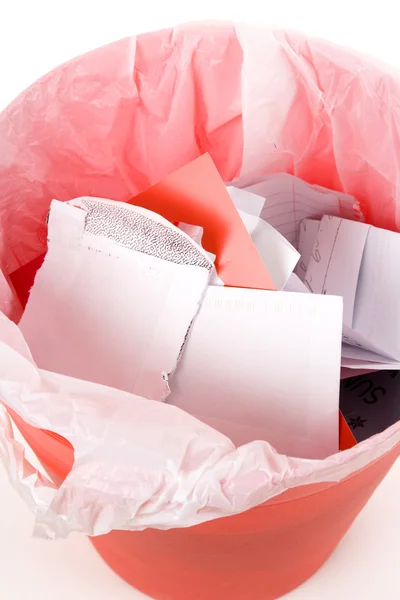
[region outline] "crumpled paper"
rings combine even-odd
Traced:
[[[125,201],[208,150],[225,181],[258,180],[269,173],[286,172],[312,183],[357,197],[367,222],[394,230],[400,227],[400,152],[395,142],[399,136],[400,110],[400,77],[395,71],[322,41],[308,39],[297,33],[223,24],[183,26],[120,41],[77,58],[48,74],[17,98],[0,116],[0,267],[6,275],[43,253],[46,246],[45,218],[52,199],[68,200],[85,195]],[[76,459],[72,472],[60,487],[40,477],[26,461],[19,445],[13,440],[8,418],[2,408],[0,446],[11,480],[36,512],[39,533],[62,536],[75,529],[95,536],[113,528],[128,529],[182,527],[243,511],[297,485],[340,480],[400,444],[399,424],[345,452],[319,462],[279,456],[267,442],[253,442],[236,449],[228,439],[178,409],[76,380],[71,392],[71,383],[37,369],[17,327],[2,316],[0,323],[0,398],[28,423],[57,432],[74,444]]]

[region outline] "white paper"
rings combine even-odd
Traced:
[[[237,209],[255,217],[259,217],[263,209],[265,203],[265,199],[264,197],[248,191],[232,186],[227,186],[227,190],[229,194]]]
[[[294,247],[275,229],[268,223],[259,217],[259,213],[262,208],[264,203],[264,199],[249,192],[232,187],[227,188],[243,222],[255,245],[277,289],[280,290],[284,287],[289,277],[293,271],[300,257],[300,255]]]
[[[203,228],[199,226],[196,226],[180,222],[178,226],[180,230],[184,232],[196,243],[197,243],[200,247],[202,243],[202,239],[204,232]]]
[[[307,287],[295,273],[292,273],[289,278],[283,289],[284,291],[289,292],[306,293],[310,293],[310,291]]]
[[[281,452],[292,456],[323,458],[338,450],[338,404],[341,342],[342,298],[317,295],[215,287],[209,287],[193,325],[183,354],[171,381],[171,395],[167,401],[200,418],[240,444],[256,439],[265,439]]]
[[[324,215],[334,215],[350,219],[363,220],[363,216],[360,210],[358,201],[354,197],[340,192],[327,189],[320,186],[311,185],[296,177],[286,173],[269,174],[257,183],[249,185],[244,181],[240,181],[239,186],[254,194],[261,196],[265,199],[263,208],[259,216],[275,228],[294,246],[298,249],[300,223],[306,218],[319,219]]]
[[[298,249],[301,256],[297,265],[295,271],[299,278],[304,281],[311,256],[317,237],[320,225],[320,220],[305,219],[300,223],[299,230],[299,242]]]
[[[306,285],[315,293],[337,294],[344,298],[343,342],[353,346],[352,350],[344,346],[344,358],[350,358],[362,365],[367,360],[378,365],[382,363],[398,362],[400,358],[400,311],[398,299],[400,295],[400,272],[397,265],[400,254],[400,234],[380,229],[364,224],[333,217],[323,216],[305,278]]]
[[[266,222],[258,218],[239,210],[239,213],[258,251],[277,289],[282,290],[297,263],[300,257],[299,253],[287,242],[283,236]]]
[[[216,270],[214,263],[215,263],[216,255],[212,253],[205,250],[202,246],[202,239],[204,234],[204,230],[201,226],[196,226],[180,222],[177,227],[186,234],[201,248],[208,258],[212,265],[209,282],[210,285],[224,285],[224,282],[219,277]]]
[[[353,345],[343,344],[342,347],[342,357],[354,359],[356,360],[380,363],[388,363],[388,358],[383,356],[379,354]],[[397,362],[396,360],[392,362]]]
[[[344,298],[343,321],[348,327],[352,327],[353,321],[353,314],[359,273],[370,226],[368,225],[335,217],[324,216],[321,221],[313,250],[304,281],[313,293],[340,295]]]
[[[111,235],[118,235],[118,242],[105,236],[87,233],[86,211],[75,206],[55,201],[52,205],[49,223],[49,249],[44,262],[36,277],[20,327],[40,368],[134,393],[155,400],[163,400],[168,394],[168,377],[175,367],[190,325],[197,311],[209,278],[210,269],[189,264],[177,264],[121,245],[133,232],[111,226]],[[156,221],[164,227],[164,221],[157,216]],[[137,208],[123,206],[129,212]],[[156,248],[157,252],[162,254],[164,248]],[[147,216],[149,211],[139,211]],[[90,225],[96,229],[98,222]],[[105,226],[100,218],[100,227]]]
[[[353,328],[366,338],[372,341],[374,345],[382,353],[398,361],[400,360],[400,270],[399,266],[400,254],[400,234],[382,229],[371,227],[364,255],[358,283],[357,300],[356,308],[354,313]]]
[[[359,369],[363,370],[364,369],[368,371],[385,370],[395,370],[400,369],[400,362],[391,361],[393,362],[384,362],[368,361],[356,358],[357,359],[352,358],[342,357],[342,367],[345,368],[359,370]]]

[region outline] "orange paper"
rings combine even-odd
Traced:
[[[204,229],[202,244],[206,250],[216,255],[215,265],[219,276],[227,286],[272,290],[276,289],[272,280],[232,201],[220,176],[209,154],[205,154],[166,177],[161,181],[133,198],[130,203],[149,209],[161,215],[173,223],[180,222],[200,226]]]
[[[204,154],[132,199],[129,203],[149,209],[163,216],[176,225],[180,222],[201,226],[204,230],[202,244],[206,250],[216,255],[215,265],[219,276],[227,286],[272,290],[276,288],[252,240],[246,229],[238,212],[209,154]],[[42,255],[11,274],[10,278],[21,303],[25,306],[37,271],[44,259]]]

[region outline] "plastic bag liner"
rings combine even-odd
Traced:
[[[396,71],[321,41],[309,40],[297,33],[256,29],[242,26],[204,24],[185,26],[119,41],[74,60],[47,75],[22,94],[0,116],[0,265],[5,276],[45,252],[45,219],[51,200],[90,195],[125,201],[204,152],[208,150],[225,181],[252,181],[274,172],[289,172],[309,182],[355,195],[368,222],[391,229],[400,228],[400,76]],[[0,451],[13,484],[36,513],[36,533],[62,537],[75,530],[90,534],[98,551],[121,576],[151,596],[164,599],[273,599],[309,577],[327,558],[400,453],[400,424],[323,461],[305,460],[278,455],[267,442],[256,441],[236,449],[229,439],[176,408],[99,386],[39,371],[17,327],[3,315],[0,320],[0,397],[2,401]],[[53,477],[43,477],[25,460],[22,448],[13,437],[11,414],[27,441]]]

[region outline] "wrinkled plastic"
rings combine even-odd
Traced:
[[[189,526],[249,509],[293,487],[302,485],[343,479],[389,451],[400,440],[400,424],[388,428],[378,439],[372,438],[344,453],[335,455],[324,461],[298,459],[278,455],[268,443],[256,441],[236,449],[229,439],[176,407],[152,401],[110,388],[41,371],[35,366],[19,329],[4,317],[0,317],[0,395],[4,402],[31,425],[52,431],[68,440],[75,449],[75,462],[71,472],[58,489],[53,485],[32,476],[32,488],[27,477],[21,478],[32,494],[27,498],[37,515],[37,531],[46,535],[66,536],[73,529],[93,535],[103,534],[113,529],[138,530],[148,527],[164,528]],[[12,478],[18,481],[20,471],[32,474],[21,455],[13,451]],[[47,506],[42,496],[52,499]],[[41,496],[39,503],[37,497],[38,485]]]
[[[22,307],[15,291],[13,288],[12,284],[0,269],[0,311],[13,321],[17,323],[20,319],[22,314]]]
[[[0,115],[0,266],[6,275],[44,253],[46,240],[45,218],[52,198],[67,200],[87,194],[126,201],[205,151],[209,151],[225,181],[251,182],[273,172],[288,172],[313,183],[356,197],[368,222],[395,230],[400,224],[399,174],[400,80],[398,74],[328,44],[288,32],[259,30],[241,26],[218,25],[182,27],[129,39],[95,51],[58,68],[31,87]],[[76,529],[96,536],[113,529],[180,528],[245,511],[294,487],[343,480],[400,445],[400,423],[348,450],[322,461],[302,460],[278,455],[267,442],[253,442],[236,449],[228,439],[175,407],[38,371],[17,327],[3,316],[0,321],[0,398],[28,424],[55,432],[71,442],[76,452],[72,471],[60,485],[42,477],[28,464],[12,435],[7,414],[2,409],[1,450],[11,480],[36,512],[38,533],[63,536]]]

